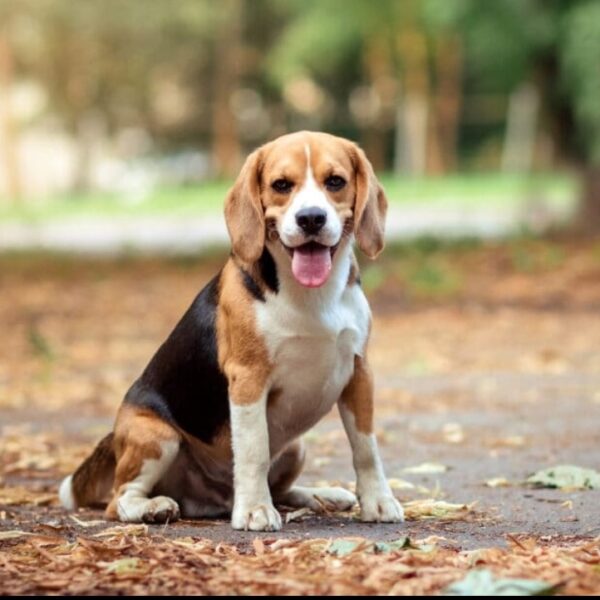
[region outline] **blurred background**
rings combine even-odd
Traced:
[[[499,0],[494,2],[429,0],[177,0],[126,0],[0,0],[0,247],[39,247],[105,251],[124,246],[192,251],[200,245],[226,240],[220,212],[224,195],[248,151],[281,134],[301,129],[323,130],[359,141],[380,174],[393,206],[389,235],[395,237],[426,234],[501,235],[525,228],[534,232],[569,222],[591,230],[600,226],[600,3],[591,0]],[[145,223],[144,233],[119,217],[161,216]]]

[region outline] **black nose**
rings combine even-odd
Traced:
[[[296,221],[299,227],[307,234],[317,234],[326,223],[327,214],[322,208],[315,207],[301,209],[296,215]]]

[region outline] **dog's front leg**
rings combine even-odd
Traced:
[[[393,495],[384,473],[373,428],[373,385],[371,372],[364,358],[355,355],[355,367],[353,375],[342,395],[338,404],[343,423],[351,445],[353,456],[353,462],[357,477],[357,494],[361,510],[361,520],[369,522],[401,522],[404,517],[402,507]]]
[[[270,461],[269,437],[266,411],[267,391],[265,390],[254,400],[248,398],[246,393],[236,394],[235,390],[241,386],[230,384],[230,400],[231,428],[234,464],[234,505],[232,513],[232,528],[240,530],[265,531],[275,531],[281,529],[281,518],[273,504],[268,484]]]

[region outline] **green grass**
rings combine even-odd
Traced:
[[[176,187],[158,187],[142,199],[129,199],[123,195],[95,193],[59,196],[44,200],[28,200],[19,204],[3,202],[0,208],[0,220],[39,221],[86,216],[126,217],[132,215],[151,215],[188,216],[217,213],[222,209],[225,196],[231,184],[229,181],[210,181],[200,185]]]
[[[577,197],[578,180],[572,175],[564,173],[537,174],[528,176],[492,174],[455,174],[448,176],[429,178],[396,177],[390,174],[383,174],[380,179],[385,189],[391,205],[429,203],[468,206],[491,206],[506,207],[530,200],[541,200],[554,206],[566,207],[572,206]],[[133,215],[193,216],[220,212],[231,181],[208,181],[194,186],[157,188],[141,199],[129,199],[123,196],[95,193],[80,195],[66,195],[44,200],[30,199],[19,204],[5,200],[0,202],[0,221],[41,221],[65,218],[103,216],[118,218]]]
[[[576,176],[566,173],[541,173],[527,176],[495,173],[457,173],[452,175],[424,178],[395,177],[391,175],[383,175],[380,179],[389,199],[393,203],[444,201],[465,204],[488,204],[505,205],[509,203],[518,203],[524,200],[541,199],[549,203],[569,204],[576,199],[578,191],[578,182]]]

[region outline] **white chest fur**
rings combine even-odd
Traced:
[[[280,275],[280,290],[278,294],[269,294],[265,302],[256,302],[257,325],[265,340],[274,369],[270,381],[270,389],[277,392],[274,401],[268,408],[268,417],[271,452],[275,454],[287,443],[310,428],[329,411],[338,399],[353,373],[355,355],[363,353],[368,333],[370,313],[366,298],[358,285],[346,286],[349,264],[349,254],[335,268],[329,281],[320,289],[302,289],[286,274]]]

